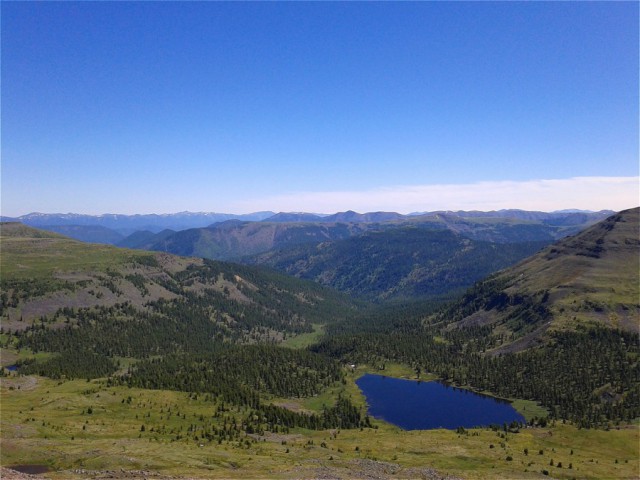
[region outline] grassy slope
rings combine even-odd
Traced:
[[[26,279],[51,277],[54,273],[59,272],[82,270],[91,270],[104,271],[110,267],[114,267],[141,257],[152,257],[151,253],[114,248],[109,246],[83,243],[57,234],[43,231],[15,223],[5,223],[0,226],[0,271],[3,279]]]
[[[0,224],[0,280],[9,298],[18,297],[17,303],[9,302],[9,306],[3,310],[1,319],[4,327],[13,330],[22,330],[41,316],[54,314],[59,308],[66,307],[76,308],[98,306],[109,306],[127,300],[139,308],[147,301],[162,298],[174,298],[175,296],[150,278],[168,278],[167,272],[173,272],[184,269],[189,265],[199,265],[201,261],[194,259],[188,260],[155,253],[121,249],[106,245],[89,244],[15,223]],[[122,276],[135,273],[144,275],[149,280],[148,291],[145,295]]]
[[[640,209],[636,208],[616,214],[578,234],[560,241],[513,267],[505,270],[493,278],[481,282],[484,298],[479,310],[462,318],[458,325],[493,324],[495,332],[511,334],[508,318],[521,303],[502,302],[502,306],[491,308],[484,305],[495,304],[499,296],[523,299],[531,303],[532,307],[540,306],[548,310],[550,317],[541,322],[528,324],[527,336],[520,339],[516,332],[515,338],[518,342],[502,348],[520,350],[531,345],[533,340],[545,338],[547,331],[573,329],[580,324],[594,324],[638,332],[640,315],[640,216]],[[473,294],[446,313],[454,316],[464,311],[468,312],[472,302],[479,303]]]
[[[146,303],[160,298],[171,299],[178,296],[167,289],[166,284],[173,282],[172,275],[190,268],[202,267],[202,259],[179,257],[162,253],[123,249],[105,245],[83,243],[53,233],[37,230],[14,222],[0,225],[0,267],[1,279],[10,297],[15,294],[21,298],[18,304],[7,307],[2,313],[3,323],[6,328],[22,330],[43,315],[52,315],[61,307],[79,308],[97,306],[109,306],[129,300],[135,308],[143,308]],[[338,315],[338,309],[349,309],[352,302],[344,296],[310,282],[302,282],[283,275],[253,267],[228,264],[216,264],[225,276],[203,284],[194,281],[184,287],[189,290],[212,288],[236,302],[252,302],[242,290],[247,289],[264,297],[261,301],[271,302],[275,306],[285,295],[293,303],[291,307],[302,316],[309,315],[316,321]],[[144,288],[136,285],[127,276],[143,277]]]
[[[269,435],[254,442],[211,444],[190,438],[172,442],[173,434],[150,432],[162,426],[184,432],[193,424],[198,425],[200,415],[211,417],[213,405],[200,398],[196,400],[183,393],[103,387],[99,381],[80,381],[58,382],[38,377],[12,377],[3,381],[0,387],[1,419],[0,464],[4,466],[19,464],[46,464],[61,472],[49,474],[53,478],[70,478],[72,469],[105,470],[153,470],[164,474],[219,478],[293,478],[338,475],[350,478],[393,477],[421,478],[427,466],[465,478],[543,478],[542,471],[547,469],[554,478],[635,478],[638,473],[638,429],[634,426],[611,431],[579,430],[569,425],[558,425],[544,429],[528,429],[501,437],[502,433],[484,429],[471,430],[468,436],[449,431],[406,432],[377,421],[378,430],[318,431],[299,430],[286,435]],[[299,402],[300,408],[316,411],[332,401],[339,390],[347,391],[355,403],[364,407],[365,401],[354,382],[358,372],[348,375],[346,386],[335,386],[331,392]],[[33,271],[46,275],[66,264],[63,256],[45,258]],[[400,366],[388,365],[387,374],[411,376],[412,372]],[[310,338],[292,340],[293,346],[303,346]],[[111,267],[120,260],[112,256],[111,261],[97,264]],[[25,259],[32,258],[30,246],[23,253]],[[47,243],[59,237],[44,237]],[[169,407],[172,411],[171,419],[167,418]],[[144,423],[145,433],[139,430]]]
[[[556,328],[569,327],[580,321],[593,321],[613,327],[638,331],[638,322],[640,291],[640,209],[636,208],[613,216],[581,233],[558,243],[519,265],[510,272],[516,279],[508,290],[532,294],[543,289],[550,289],[550,302]]]
[[[97,381],[79,381],[59,382],[37,377],[17,377],[4,380],[0,388],[2,438],[0,463],[4,466],[19,464],[43,464],[60,471],[47,474],[52,478],[73,478],[72,469],[101,470],[149,470],[172,475],[184,475],[201,478],[292,478],[343,475],[349,478],[365,478],[373,472],[381,478],[409,477],[418,479],[427,467],[465,478],[542,478],[542,471],[547,469],[554,478],[634,478],[638,472],[637,444],[640,439],[637,428],[629,427],[609,431],[579,430],[572,426],[560,424],[543,429],[526,429],[517,434],[506,434],[485,429],[475,429],[461,435],[445,430],[405,432],[379,421],[377,430],[310,431],[298,430],[286,435],[269,434],[255,442],[211,443],[189,439],[171,442],[172,435],[150,432],[161,426],[186,431],[191,424],[198,425],[200,415],[211,416],[212,404],[201,399],[192,399],[185,393],[151,391],[118,387],[106,388]],[[353,375],[346,388],[355,395]],[[173,416],[167,418],[169,407]],[[143,423],[146,432],[139,431]]]

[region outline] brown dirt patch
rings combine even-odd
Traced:
[[[13,387],[14,390],[28,391],[32,390],[36,388],[38,384],[38,378],[34,376],[19,376],[15,377],[4,377],[2,380],[2,385],[3,389],[10,389]]]
[[[376,479],[380,480],[393,479],[452,480],[458,480],[458,477],[442,474],[431,468],[426,466],[422,467],[404,468],[397,464],[366,459],[356,459],[349,461],[334,465],[323,462],[316,462],[318,466],[306,467],[300,467],[294,472],[295,478],[336,479],[336,480],[343,479]]]
[[[48,477],[38,475],[32,475],[23,473],[4,467],[0,467],[0,479],[5,480],[43,480]]]

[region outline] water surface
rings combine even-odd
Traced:
[[[22,473],[30,475],[37,475],[46,473],[50,471],[50,467],[46,465],[30,464],[23,464],[19,465],[14,465],[7,467],[10,469]]]
[[[524,417],[515,410],[509,402],[433,381],[423,382],[393,378],[379,375],[366,374],[355,381],[367,399],[369,414],[375,418],[384,420],[407,430],[447,428],[454,429],[461,427],[470,428],[495,424],[500,425],[514,421],[525,422]]]

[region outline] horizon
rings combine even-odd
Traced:
[[[263,213],[277,215],[281,214],[296,215],[314,215],[320,217],[324,217],[346,213],[355,213],[360,215],[380,213],[393,213],[405,216],[416,216],[445,213],[497,213],[510,211],[552,214],[565,213],[586,213],[617,212],[619,211],[608,209],[595,210],[575,209],[571,208],[551,211],[529,210],[505,208],[497,210],[439,210],[410,212],[405,214],[394,211],[362,211],[346,210],[329,213],[325,213],[301,211],[278,211],[264,210],[252,212],[238,213],[233,213],[214,211],[189,211],[154,213],[140,213],[128,214],[108,212],[97,214],[86,214],[74,212],[30,212],[26,214],[15,216],[1,215],[0,218],[18,219],[35,215],[52,216],[63,216],[67,215],[96,217],[115,216],[123,216],[127,217],[136,216],[172,216],[185,214],[194,215],[225,215],[238,216],[259,214]],[[636,207],[631,207],[627,210],[640,207],[640,205]]]
[[[388,188],[369,192],[305,192],[274,197],[271,206],[244,202],[245,208],[226,210],[207,210],[199,208],[179,210],[152,211],[130,210],[124,211],[108,210],[99,212],[74,210],[25,211],[15,214],[6,214],[3,203],[1,216],[15,218],[32,214],[72,214],[96,216],[105,215],[173,215],[181,213],[211,213],[235,215],[245,215],[262,212],[287,213],[310,213],[318,215],[329,215],[349,211],[361,213],[390,212],[406,215],[418,212],[461,211],[474,211],[485,212],[507,210],[538,211],[548,213],[570,210],[597,212],[606,210],[619,211],[640,206],[640,177],[603,178],[582,178],[545,180],[525,182],[483,182],[465,185],[435,185]],[[283,208],[289,204],[308,207],[291,209]],[[389,200],[387,205],[379,204],[380,199]],[[595,197],[593,191],[600,192]],[[329,208],[317,208],[323,205]]]
[[[15,217],[38,211],[64,211],[82,214],[197,211],[238,214],[260,211],[392,211],[400,213],[443,210],[623,210],[640,204],[638,40],[639,3],[455,2],[394,3],[45,2],[1,2],[2,121],[1,215]]]

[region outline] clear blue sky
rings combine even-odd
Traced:
[[[638,205],[638,41],[638,2],[585,2],[261,3],[177,2],[2,2],[2,214],[14,216],[30,212],[125,213],[167,213],[185,210],[241,213],[260,210],[333,212],[346,209],[411,211],[447,208],[619,209]]]

